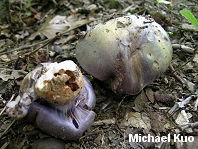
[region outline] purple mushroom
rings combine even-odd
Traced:
[[[80,138],[84,131],[90,127],[94,120],[95,114],[92,110],[95,105],[95,95],[92,87],[90,82],[86,77],[82,75],[79,69],[76,64],[69,60],[59,63],[48,63],[41,67],[37,68],[28,74],[24,79],[20,87],[20,92],[16,100],[11,102],[7,104],[7,111],[8,115],[17,119],[27,118],[30,121],[35,123],[42,131],[47,133],[53,136],[58,137],[63,139],[74,140]]]
[[[128,94],[134,95],[138,93],[147,85],[151,83],[165,71],[168,67],[170,63],[172,56],[172,48],[171,43],[167,34],[165,30],[150,17],[146,17],[131,15],[129,16],[119,17],[97,25],[92,29],[88,31],[84,37],[78,41],[76,48],[76,57],[79,63],[83,69],[96,78],[103,81],[106,80],[110,80],[112,89],[115,93]]]

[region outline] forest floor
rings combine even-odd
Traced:
[[[8,15],[6,23],[0,25],[0,88],[0,149],[36,149],[38,144],[42,141],[40,148],[44,148],[44,144],[48,146],[52,142],[62,145],[69,149],[125,149],[132,148],[137,149],[141,148],[179,149],[194,149],[198,148],[198,112],[197,108],[198,104],[198,55],[196,54],[193,60],[174,73],[170,73],[175,69],[184,64],[193,56],[193,52],[198,44],[198,30],[193,26],[178,12],[183,9],[189,10],[198,20],[198,7],[197,0],[174,0],[169,4],[159,3],[155,0],[99,0],[95,1],[91,0],[58,0],[54,1],[46,0],[42,1],[38,0],[9,0],[10,2],[7,12]],[[169,34],[173,47],[173,57],[170,66],[165,73],[161,76],[153,83],[144,88],[138,95],[131,96],[127,95],[118,95],[112,92],[105,83],[94,78],[82,70],[85,75],[89,78],[95,91],[97,102],[94,111],[96,114],[95,121],[91,127],[87,130],[79,140],[71,141],[54,139],[53,142],[48,134],[44,133],[33,124],[24,120],[22,121],[17,121],[8,117],[5,111],[5,105],[11,98],[17,96],[21,82],[26,74],[32,70],[39,64],[43,62],[58,62],[69,59],[72,60],[79,65],[75,57],[75,47],[80,35],[91,27],[99,23],[119,16],[132,15],[149,15],[165,29]],[[171,135],[171,142],[129,142],[128,134],[136,134],[158,136],[164,136]],[[187,137],[193,136],[194,142],[187,141],[185,142],[173,141],[174,134],[180,134]],[[58,19],[60,26],[54,25],[49,26],[49,21],[58,15],[63,16]],[[57,37],[57,32],[61,33],[66,32]],[[28,52],[32,52],[31,54],[27,55]]]

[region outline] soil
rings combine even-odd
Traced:
[[[197,114],[198,94],[198,54],[192,52],[197,49],[198,37],[198,30],[192,25],[178,12],[183,9],[189,10],[198,20],[198,8],[197,0],[183,0],[173,1],[169,4],[159,3],[155,0],[99,0],[95,1],[91,0],[59,0],[46,0],[42,1],[36,0],[11,0],[2,7],[8,8],[3,10],[8,12],[6,16],[1,20],[0,29],[0,72],[0,120],[0,149],[19,149],[40,148],[53,148],[83,149],[125,149],[132,148],[136,149],[143,148],[147,149],[151,148],[170,149],[194,149],[198,148],[198,118]],[[26,74],[35,68],[41,63],[46,62],[59,62],[65,60],[73,60],[80,67],[78,62],[75,57],[75,47],[78,40],[83,34],[93,26],[97,24],[119,16],[132,15],[149,15],[153,18],[168,32],[173,48],[173,56],[171,64],[165,73],[163,74],[151,84],[146,87],[137,95],[119,95],[112,92],[107,82],[100,81],[88,74],[82,69],[83,74],[87,76],[92,84],[96,95],[97,103],[93,110],[96,114],[95,121],[91,127],[86,131],[80,139],[72,141],[66,140],[56,139],[45,133],[32,123],[25,120],[19,121],[11,119],[5,112],[5,107],[10,98],[18,96],[20,84]],[[58,15],[66,17],[69,28],[65,33],[56,34],[48,35],[51,30],[47,30],[45,24],[47,19],[51,19]],[[171,142],[129,142],[129,134],[133,134],[159,136],[171,136]],[[173,140],[174,134],[179,134],[186,137],[193,136],[194,142],[186,141],[182,142]],[[190,60],[186,65],[183,64]],[[27,6],[29,1],[30,7]],[[190,59],[194,56],[193,60]]]

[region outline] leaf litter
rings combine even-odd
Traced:
[[[66,16],[61,16],[59,15],[55,16],[52,20],[50,15],[49,15],[46,20],[45,22],[40,29],[31,35],[29,39],[32,40],[34,40],[36,36],[41,35],[39,36],[43,35],[47,37],[48,38],[52,38],[56,36],[57,34],[65,31],[72,28],[76,28],[75,27],[80,25],[80,26],[88,23],[90,21],[86,19],[73,22],[68,22],[66,18]]]
[[[198,17],[197,8],[193,0],[188,1],[184,0],[174,1],[168,1],[172,5],[166,5],[167,1],[160,1],[158,4],[155,0],[135,1],[113,1],[101,0],[94,2],[87,0],[82,2],[75,0],[71,2],[62,0],[55,3],[36,1],[31,7],[40,13],[41,17],[35,22],[29,25],[24,25],[24,22],[15,16],[23,15],[24,11],[22,6],[26,1],[21,2],[20,0],[10,1],[10,7],[11,23],[0,26],[2,39],[6,39],[2,44],[0,53],[1,57],[0,82],[2,85],[1,89],[0,110],[3,111],[5,104],[10,100],[11,96],[17,95],[20,83],[25,74],[35,68],[40,62],[51,61],[60,61],[66,59],[71,59],[75,61],[75,45],[79,37],[91,27],[97,24],[118,16],[129,14],[150,15],[164,27],[166,31],[174,33],[170,37],[173,44],[174,52],[172,63],[172,68],[168,69],[165,73],[152,84],[147,87],[139,94],[135,96],[118,96],[111,92],[106,84],[99,81],[89,76],[95,90],[97,98],[97,103],[94,111],[98,114],[92,127],[86,131],[80,140],[74,141],[64,141],[65,148],[159,148],[174,148],[178,149],[187,146],[187,148],[197,148],[198,133],[198,118],[197,114],[198,96],[198,83],[197,79],[198,71],[197,54],[195,53],[193,60],[186,65],[181,69],[172,74],[170,73],[189,60],[196,47],[197,39],[197,30],[191,26],[187,20],[183,19],[179,11],[185,8],[191,10],[197,19]],[[25,121],[13,121],[2,111],[1,116],[0,131],[1,137],[0,148],[31,148],[37,139],[47,138],[50,136],[41,132],[36,126]],[[173,144],[169,143],[128,143],[127,133],[147,135],[148,133],[154,135],[164,135],[178,133],[195,136],[195,141],[193,144],[187,143],[181,144],[177,142]],[[42,52],[39,52],[24,56],[24,54],[34,51],[37,47],[41,47]],[[53,15],[49,9],[43,9],[46,6],[50,6],[53,10]],[[14,44],[13,46],[9,44],[8,37]],[[50,51],[56,52],[50,56]],[[68,31],[66,34],[56,35]],[[11,24],[17,24],[14,28]]]

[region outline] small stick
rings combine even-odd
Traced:
[[[177,71],[179,70],[187,64],[192,61],[193,61],[194,58],[198,50],[198,45],[195,50],[194,49],[193,54],[191,58],[186,62],[182,65],[177,68],[173,71],[170,73],[173,74]]]
[[[172,48],[175,49],[180,49],[185,52],[190,53],[192,54],[194,51],[194,49],[190,47],[184,45],[176,44],[172,44]]]
[[[95,121],[92,125],[93,126],[107,125],[115,124],[115,118],[111,118],[113,119],[107,119]]]
[[[6,54],[12,52],[19,50],[20,50],[32,47],[37,45],[40,44],[44,43],[44,44],[32,51],[28,53],[18,57],[23,58],[24,58],[29,56],[35,53],[40,49],[43,48],[50,43],[55,40],[59,37],[64,35],[69,32],[82,26],[83,25],[85,24],[81,24],[79,25],[78,25],[63,32],[58,34],[54,37],[49,39],[47,39],[38,43],[31,45],[29,45],[13,49],[14,50],[8,50],[10,51],[0,53],[0,55]],[[14,59],[13,59],[7,63],[12,62],[18,59],[18,58]],[[89,23],[93,20],[91,20],[85,23]]]
[[[198,120],[197,122],[185,124],[186,125],[182,125],[178,126],[182,129],[180,130],[184,130],[191,127],[192,128],[198,128]]]
[[[119,109],[121,105],[124,101],[124,99],[128,96],[130,95],[125,95],[119,103],[117,108],[116,111],[116,120],[117,122],[117,118],[119,113]]]
[[[186,84],[184,80],[179,76],[177,74],[173,73],[171,73],[171,75],[181,82],[183,86],[183,88]],[[171,63],[169,66],[169,67],[171,71],[171,72],[175,72],[174,71],[176,72],[174,68]]]
[[[50,39],[46,39],[46,40],[41,41],[38,43],[34,43],[36,44],[22,46],[18,48],[15,48],[15,49],[4,52],[1,52],[0,55],[2,55],[7,54],[12,52],[21,50],[33,47],[39,44],[41,44],[47,41],[48,40]]]
[[[55,40],[59,37],[64,35],[69,32],[75,29],[80,27],[81,26],[85,24],[80,24],[82,25],[78,25],[73,28],[71,28],[67,30],[64,32],[58,34],[54,37],[46,40],[46,42],[42,45],[34,50],[22,56],[20,57],[22,58],[26,58],[24,57],[29,56],[35,53],[40,49],[44,47],[50,43],[51,42]],[[86,23],[92,22],[90,21]]]
[[[16,94],[13,94],[8,102],[8,103],[12,101],[15,95]],[[5,111],[6,107],[7,106],[5,106],[0,113],[0,117],[4,111]]]
[[[16,120],[14,119],[6,129],[0,134],[0,138],[5,134],[14,123]]]

